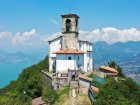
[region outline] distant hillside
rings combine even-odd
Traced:
[[[96,42],[98,43],[94,43],[94,52],[93,56],[95,65],[95,67],[98,67],[100,65],[106,65],[108,61],[113,60],[114,60],[123,67],[124,73],[128,76],[132,77],[134,79],[138,82],[140,82],[140,49],[139,45],[140,47],[140,42],[129,42],[123,43],[119,42],[114,44],[111,44],[111,45],[104,42]]]
[[[34,60],[36,59],[32,56],[31,55],[20,52],[15,53],[11,53],[4,51],[0,49],[0,63],[16,63],[25,62],[29,62]]]
[[[104,42],[98,42],[94,44],[94,58],[95,64],[99,65],[102,64],[106,63],[109,60],[113,59],[118,61],[122,63],[127,62],[129,61],[127,60],[135,60],[137,58],[138,60],[138,56],[140,58],[138,55],[140,55],[140,42],[135,42],[119,43],[121,42],[110,45]]]

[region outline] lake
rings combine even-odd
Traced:
[[[25,63],[21,63],[9,64],[0,64],[0,88],[1,88],[9,84],[11,80],[16,80],[21,72],[23,71],[23,69],[35,63],[36,62],[29,62],[31,63],[27,62],[23,62]]]

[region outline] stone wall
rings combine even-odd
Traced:
[[[64,33],[63,36],[62,44],[62,48],[65,49],[69,48],[78,49],[78,33]]]

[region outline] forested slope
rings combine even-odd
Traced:
[[[41,96],[43,92],[43,87],[44,89],[45,85],[41,72],[41,70],[46,69],[48,69],[48,57],[46,57],[46,58],[38,63],[24,69],[22,73],[20,74],[18,79],[15,81],[11,81],[11,83],[5,87],[1,89],[0,90],[0,105],[29,105],[31,101],[32,98],[33,100],[33,98]]]

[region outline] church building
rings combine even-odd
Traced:
[[[49,71],[54,73],[58,73],[58,76],[62,76],[60,75],[64,73],[67,74],[68,74],[68,71],[71,70],[78,70],[82,72],[92,71],[93,69],[93,56],[92,58],[93,52],[93,45],[91,42],[87,41],[80,40],[79,37],[78,24],[79,16],[78,16],[75,14],[67,14],[65,15],[61,15],[62,17],[62,34],[54,38],[54,37],[49,40]]]

